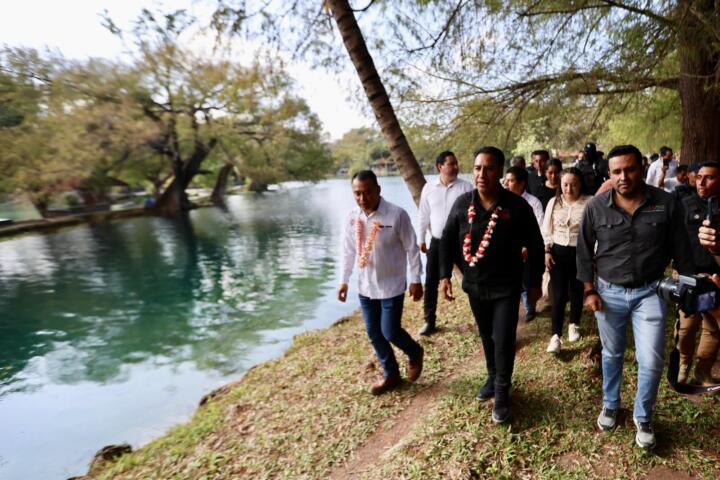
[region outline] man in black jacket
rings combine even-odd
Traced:
[[[494,147],[483,147],[476,152],[473,170],[475,189],[458,197],[448,217],[440,243],[440,287],[448,301],[453,299],[450,279],[453,263],[460,263],[463,274],[462,288],[468,294],[471,308],[481,336],[489,378],[476,394],[479,400],[495,399],[492,416],[494,422],[503,423],[509,416],[509,391],[514,364],[519,295],[522,289],[523,271],[522,248],[527,248],[530,269],[528,295],[533,303],[539,298],[542,275],[544,270],[544,247],[540,230],[531,208],[523,198],[502,188],[500,184],[505,159],[502,151]]]

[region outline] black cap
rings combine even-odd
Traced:
[[[586,153],[595,153],[596,151],[596,145],[593,143],[587,143],[584,147],[583,151]]]

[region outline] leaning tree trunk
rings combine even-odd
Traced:
[[[193,152],[189,159],[183,161],[179,159],[174,163],[173,168],[174,177],[171,183],[168,187],[162,194],[155,207],[155,211],[161,215],[172,216],[176,216],[191,209],[192,205],[187,196],[186,190],[195,175],[199,172],[202,162],[209,154],[216,143],[216,139],[211,139],[206,145],[198,141],[195,144]]]
[[[712,0],[681,0],[679,6],[680,12],[678,52],[680,57],[680,75],[678,87],[682,105],[682,131],[683,135],[681,155],[682,163],[704,162],[709,160],[720,161],[720,69],[720,49],[708,29],[712,27],[706,23],[708,19],[718,18],[720,14],[720,3]]]
[[[379,124],[387,145],[392,154],[416,204],[418,204],[422,188],[425,183],[425,178],[402,130],[383,84],[379,76],[360,30],[353,12],[347,0],[328,0],[327,3],[337,24],[345,46],[362,83],[364,90]]]
[[[214,205],[218,205],[222,206],[225,205],[224,197],[226,193],[227,187],[227,183],[230,173],[233,171],[234,165],[228,163],[223,166],[218,174],[217,180],[212,193],[211,198]]]

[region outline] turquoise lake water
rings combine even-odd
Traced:
[[[338,281],[341,223],[354,204],[348,180],[329,180],[313,185],[290,185],[279,191],[228,197],[228,210],[211,208],[192,211],[187,219],[138,218],[76,227],[45,235],[31,235],[0,241],[0,479],[62,479],[85,473],[93,454],[104,445],[129,442],[135,449],[189,418],[203,394],[241,376],[251,366],[279,355],[299,332],[326,327],[358,307],[354,278],[347,305],[334,298]],[[417,211],[400,177],[380,178],[385,198],[406,208],[416,223]]]

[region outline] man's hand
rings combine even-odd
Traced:
[[[412,297],[413,301],[418,301],[422,298],[423,294],[423,288],[421,283],[411,283],[409,286],[409,296]]]
[[[717,231],[712,228],[709,220],[704,220],[698,232],[698,236],[700,244],[707,250],[714,255],[720,255],[720,245],[717,239]]]
[[[425,242],[424,242],[420,244],[420,249],[422,253],[427,253],[427,246]]]
[[[555,264],[555,262],[552,256],[553,255],[549,253],[545,253],[545,265],[548,271],[552,270]]]
[[[523,263],[527,263],[528,259],[528,251],[526,247],[523,247],[521,252],[523,261]]]
[[[337,294],[338,301],[345,302],[347,298],[348,287],[348,284],[344,283],[338,287]]]
[[[527,290],[528,303],[532,306],[535,306],[542,295],[542,291],[541,288],[537,287],[529,287]]]
[[[443,292],[445,300],[452,301],[456,298],[453,295],[451,282],[449,278],[441,278],[439,289]]]
[[[591,293],[586,296],[584,304],[586,308],[593,312],[602,311],[603,309],[603,304],[601,299],[598,293]]]

